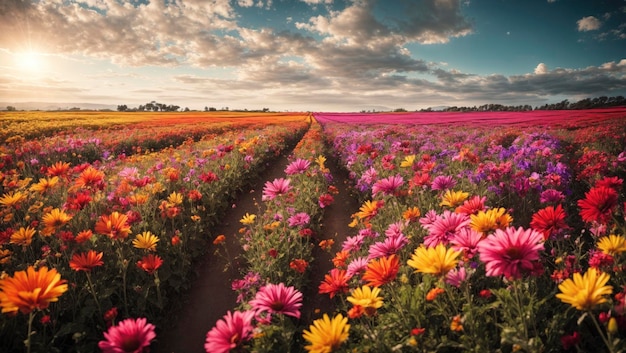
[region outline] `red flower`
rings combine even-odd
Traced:
[[[566,215],[561,205],[557,205],[556,210],[552,205],[540,210],[532,216],[532,220],[530,224],[531,228],[537,231],[542,232],[545,240],[546,240],[552,235],[556,235],[560,231],[568,228],[568,227],[564,220],[565,220]]]
[[[102,259],[104,253],[100,252],[98,254],[95,250],[90,250],[86,253],[74,254],[69,264],[71,269],[78,271],[82,271],[89,272],[95,267],[104,265]]]
[[[308,262],[306,260],[302,259],[295,259],[291,261],[289,265],[291,269],[292,269],[299,273],[304,273],[306,270],[308,266]]]
[[[346,273],[346,270],[342,270],[335,268],[333,268],[330,273],[325,275],[325,280],[320,284],[319,289],[319,294],[329,293],[331,299],[339,292],[348,293],[348,283],[347,283],[350,278]]]
[[[617,204],[618,194],[614,189],[604,186],[594,187],[585,194],[585,199],[578,200],[578,206],[581,208],[580,215],[585,222],[595,222],[605,224],[611,219],[613,209]]]
[[[566,335],[561,337],[561,342],[565,350],[568,350],[573,347],[579,344],[580,342],[580,336],[578,332],[574,332],[570,335]]]
[[[394,280],[397,275],[399,268],[399,262],[398,257],[394,254],[374,260],[367,264],[367,268],[362,277],[363,281],[366,281],[368,286],[379,287]]]
[[[145,271],[149,274],[154,274],[155,271],[163,264],[163,260],[157,255],[151,254],[145,255],[142,259],[137,262],[137,266]]]

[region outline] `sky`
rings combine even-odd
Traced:
[[[538,106],[567,99],[573,102],[588,97],[626,95],[626,0],[0,0],[0,103],[42,102],[77,105],[91,103],[135,107],[153,101],[201,111],[204,107],[254,110],[339,112],[404,109],[410,110],[447,106],[474,106],[489,103]]]

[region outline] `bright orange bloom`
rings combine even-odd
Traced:
[[[22,227],[13,233],[10,238],[10,243],[13,244],[20,245],[26,247],[30,245],[33,237],[35,233],[35,229],[28,227]]]
[[[3,206],[9,207],[18,208],[19,204],[26,199],[26,195],[20,192],[21,191],[16,191],[14,192],[10,192],[5,194],[1,197],[0,198],[0,205],[5,205]]]
[[[309,265],[307,261],[303,259],[295,259],[291,261],[289,265],[291,269],[292,269],[299,273],[304,273]]]
[[[127,222],[129,221],[127,215],[118,213],[119,212],[113,212],[110,216],[106,215],[101,216],[100,220],[96,223],[95,227],[95,231],[99,234],[106,235],[112,239],[126,239],[131,232],[131,229]]]
[[[19,310],[22,314],[28,314],[36,309],[42,310],[48,307],[49,303],[58,301],[58,297],[68,290],[68,286],[65,280],[62,280],[60,274],[54,269],[49,269],[45,266],[36,271],[33,266],[29,266],[26,271],[21,271],[15,272],[13,276],[0,280],[0,305],[2,308],[2,313],[15,313]]]
[[[220,234],[213,240],[213,244],[216,245],[218,245],[224,242],[226,239],[225,235],[221,234]]]
[[[75,271],[82,271],[89,272],[95,267],[103,265],[102,257],[104,256],[102,252],[97,253],[93,250],[89,250],[87,253],[74,254],[69,264],[71,269]]]
[[[453,331],[458,332],[463,331],[463,321],[460,315],[457,315],[453,317],[450,325],[450,329]]]
[[[379,287],[395,279],[399,270],[399,262],[398,257],[394,254],[374,260],[368,263],[367,268],[361,279],[369,286],[374,287]]]
[[[328,239],[326,240],[321,240],[319,244],[320,248],[325,249],[323,250],[329,251],[332,247],[334,244],[334,240],[332,239]]]
[[[61,176],[65,174],[69,169],[70,168],[70,164],[66,162],[62,162],[60,161],[47,168],[47,175],[50,176]]]
[[[7,264],[11,262],[11,258],[13,254],[9,249],[0,249],[0,264]]]
[[[336,253],[335,257],[332,260],[333,263],[335,267],[340,268],[345,268],[346,266],[346,262],[350,254],[350,252],[346,250],[342,250],[342,251]]]
[[[348,293],[348,282],[351,277],[346,274],[346,270],[341,270],[334,267],[330,272],[330,273],[325,275],[325,279],[319,286],[319,294],[329,293],[331,299],[339,292]]]
[[[92,231],[90,230],[86,230],[80,232],[76,235],[75,240],[78,244],[83,243],[90,239],[93,235]]]
[[[418,207],[412,207],[403,212],[403,219],[404,219],[410,222],[414,222],[417,221],[421,214],[421,213]]]
[[[150,254],[145,256],[142,259],[137,262],[137,266],[145,271],[149,274],[154,274],[154,273],[163,263],[163,261],[158,255]]]
[[[426,298],[427,301],[432,301],[436,299],[439,295],[445,292],[445,290],[441,288],[437,287],[436,287],[432,289],[427,293]]]
[[[47,236],[51,235],[57,229],[68,223],[73,217],[65,213],[65,211],[56,208],[53,209],[42,217],[42,221],[45,227],[46,228],[42,231],[42,235]]]
[[[78,189],[85,188],[98,189],[102,189],[104,186],[105,173],[101,171],[94,168],[90,166],[82,172],[76,180],[73,188]]]

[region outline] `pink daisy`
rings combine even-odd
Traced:
[[[310,166],[310,162],[306,160],[301,158],[297,158],[297,159],[289,164],[284,171],[287,175],[301,174],[305,172],[308,168]]]
[[[470,228],[463,228],[458,232],[453,235],[448,241],[452,244],[452,248],[456,251],[462,251],[464,255],[464,258],[469,259],[473,258],[477,251],[477,246],[482,239],[482,233],[477,232]]]
[[[436,178],[432,181],[431,186],[432,190],[443,190],[452,189],[456,184],[456,182],[452,176],[445,176],[442,175],[435,177]]]
[[[351,277],[363,272],[367,269],[368,261],[368,259],[364,257],[357,257],[349,263],[347,269],[346,274]]]
[[[540,202],[543,203],[552,203],[557,204],[561,203],[564,199],[565,198],[562,192],[559,191],[554,189],[547,189],[540,194]]]
[[[463,282],[465,282],[468,276],[465,267],[459,267],[461,268],[456,268],[451,270],[446,274],[445,278],[445,282],[457,288],[461,286]]]
[[[423,226],[429,233],[424,239],[424,244],[428,247],[434,247],[439,244],[447,245],[451,237],[452,237],[463,229],[469,227],[470,219],[467,214],[449,212],[449,210],[445,210],[443,214],[436,219],[433,223],[424,225]]]
[[[263,190],[262,197],[263,202],[267,200],[272,200],[278,196],[286,193],[291,190],[290,179],[281,178],[277,178],[270,182],[266,182]]]
[[[242,347],[245,342],[251,339],[253,331],[252,319],[255,317],[255,310],[249,310],[244,312],[236,311],[232,314],[229,310],[223,318],[217,321],[216,326],[211,329],[207,334],[204,348],[207,353],[227,353],[234,349]]]
[[[390,195],[395,193],[397,189],[401,187],[405,183],[401,175],[395,175],[397,176],[392,176],[380,180],[375,183],[372,188],[372,194],[382,193],[386,195]]]
[[[372,259],[389,256],[390,255],[395,254],[406,245],[407,245],[409,241],[407,237],[401,234],[390,237],[387,237],[384,241],[375,243],[370,246],[368,254],[368,259]]]
[[[270,283],[262,287],[256,294],[255,298],[249,302],[253,309],[259,311],[266,311],[270,313],[281,313],[285,315],[300,318],[300,308],[302,305],[302,293],[297,290],[293,286],[285,287],[284,283],[279,283],[278,285]]]
[[[359,250],[364,240],[364,236],[359,234],[356,234],[358,235],[347,237],[346,239],[342,244],[342,251],[355,251]]]
[[[116,326],[112,326],[104,334],[104,339],[97,344],[103,353],[141,353],[149,351],[150,343],[156,337],[154,325],[148,323],[146,318],[129,318],[122,321]]]
[[[464,201],[464,203],[456,208],[455,212],[459,213],[463,213],[469,215],[478,213],[478,211],[485,211],[485,206],[486,198],[485,196],[481,197],[477,195],[469,199]]]
[[[518,279],[524,275],[536,271],[539,260],[539,251],[544,249],[543,238],[543,233],[530,229],[525,230],[521,227],[516,229],[513,227],[509,227],[504,230],[496,229],[495,233],[491,234],[477,245],[478,250],[481,261],[486,264],[486,276],[498,276],[503,275],[507,278]]]
[[[300,226],[308,224],[310,221],[310,217],[307,213],[303,212],[301,212],[289,217],[288,221],[288,225],[291,227]]]

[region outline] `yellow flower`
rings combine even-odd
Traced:
[[[412,222],[416,221],[421,214],[419,208],[414,206],[410,208],[403,212],[403,219],[408,220],[406,221]]]
[[[325,163],[327,159],[322,155],[319,155],[315,160],[315,161],[321,169],[325,169]]]
[[[243,225],[250,225],[254,223],[257,215],[253,214],[246,213],[242,218],[240,221]]]
[[[4,194],[0,199],[0,204],[1,204],[7,207],[14,207],[26,199],[26,195],[19,191],[14,191],[16,192],[12,192]]]
[[[377,201],[373,201],[367,200],[360,208],[358,213],[357,211],[356,215],[360,218],[358,219],[370,219],[376,215],[379,207],[379,202]]]
[[[347,299],[352,305],[362,307],[367,315],[370,316],[374,314],[378,308],[382,307],[383,303],[383,298],[379,296],[380,292],[380,287],[374,287],[372,288],[366,285],[359,288],[354,289],[351,294]]]
[[[10,243],[13,244],[20,245],[25,247],[30,245],[33,237],[35,233],[35,229],[28,227],[26,228],[22,227],[13,233],[10,238]]]
[[[303,338],[311,344],[305,346],[306,350],[313,353],[329,353],[338,348],[342,343],[348,339],[350,326],[348,323],[348,319],[339,314],[331,320],[327,314],[324,314],[322,318],[314,321],[309,330],[303,330]]]
[[[422,245],[415,250],[414,253],[408,261],[407,264],[417,270],[414,272],[428,273],[437,276],[444,276],[451,270],[456,267],[458,261],[457,258],[461,252],[446,248],[444,244],[439,244],[435,247],[426,247]]]
[[[73,217],[65,213],[65,211],[56,208],[47,213],[42,217],[42,221],[45,227],[41,234],[45,236],[51,235],[57,229],[68,223]]]
[[[480,233],[487,234],[498,229],[503,229],[507,227],[514,219],[508,214],[504,208],[495,208],[484,211],[480,211],[476,214],[469,215],[471,219],[470,223],[470,227],[474,230]]]
[[[561,292],[555,295],[563,302],[567,303],[579,310],[590,310],[596,306],[605,302],[608,300],[603,296],[612,294],[613,287],[605,285],[611,277],[607,274],[590,267],[584,275],[575,272],[572,279],[567,279],[561,283],[558,287]]]
[[[69,288],[65,280],[61,280],[61,276],[56,269],[49,269],[45,266],[36,271],[33,266],[29,266],[27,270],[15,272],[13,277],[8,277],[0,280],[0,305],[2,308],[2,313],[16,313],[18,310],[26,315],[36,309],[42,310],[47,308],[50,302],[57,302],[59,297]]]
[[[149,251],[156,251],[156,247],[158,242],[159,242],[159,238],[155,235],[149,231],[145,231],[144,233],[138,234],[132,243],[135,248],[148,250]]]
[[[405,168],[409,168],[413,165],[416,158],[416,155],[408,155],[410,156],[406,156],[402,162],[401,161],[400,167]]]
[[[449,189],[443,194],[440,206],[447,206],[451,208],[455,208],[460,205],[469,197],[469,193],[461,191],[453,191]]]
[[[614,235],[604,236],[604,237],[600,238],[597,244],[597,248],[601,250],[604,253],[613,256],[626,251],[626,239],[622,236]]]
[[[171,207],[177,206],[182,204],[183,202],[183,195],[179,193],[175,192],[172,192],[168,197],[167,202],[168,200],[168,206]]]
[[[34,184],[29,188],[31,189],[29,190],[38,192],[42,194],[51,189],[57,185],[59,181],[59,176],[55,176],[51,178],[41,178],[38,183]]]

